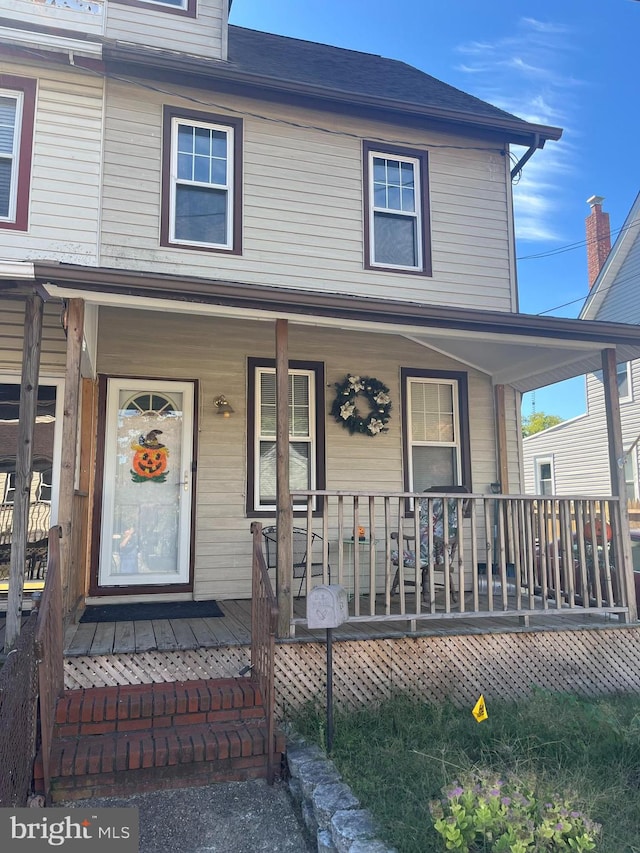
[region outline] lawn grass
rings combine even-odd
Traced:
[[[567,797],[604,828],[598,848],[603,853],[640,853],[640,696],[620,696],[590,701],[570,695],[536,691],[531,698],[513,703],[488,701],[489,719],[477,724],[468,708],[426,705],[401,695],[374,708],[352,712],[336,711],[333,760],[364,806],[370,809],[383,827],[383,838],[402,853],[439,853],[445,848],[432,827],[428,802],[440,796],[442,786],[451,782],[466,769],[479,768],[535,779],[541,792]],[[296,714],[293,724],[308,739],[324,746],[325,710],[307,707]]]

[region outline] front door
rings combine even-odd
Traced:
[[[170,586],[189,583],[192,483],[194,385],[188,382],[141,380],[115,378],[108,380],[107,395],[102,516],[99,570],[99,587],[163,586],[163,591],[170,591]]]

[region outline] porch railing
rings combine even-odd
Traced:
[[[619,540],[621,522],[619,500],[614,497],[563,497],[428,493],[379,493],[323,490],[291,492],[297,504],[307,498],[306,518],[296,515],[294,525],[305,525],[319,537],[308,537],[308,563],[323,563],[325,580],[346,586],[350,602],[349,621],[419,620],[509,614],[524,617],[580,611],[627,614],[633,579],[613,543]],[[307,595],[313,582],[312,572],[306,572]],[[292,602],[291,624],[305,620],[294,615]],[[440,513],[440,530],[430,521]]]
[[[49,769],[51,745],[55,718],[56,704],[64,689],[62,594],[60,556],[60,527],[53,527],[49,532],[49,541],[47,577],[39,608],[35,644],[36,657],[38,668],[40,733],[45,798],[49,797],[50,778]]]
[[[275,699],[274,672],[275,640],[278,618],[277,600],[272,588],[263,553],[262,525],[256,521],[251,524],[253,542],[251,627],[251,673],[261,692],[265,710],[267,733],[267,782],[272,785],[274,778],[275,732]]]

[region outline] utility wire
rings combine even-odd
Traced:
[[[616,279],[615,284],[608,287],[598,289],[598,294],[607,294],[615,285],[615,287],[632,282],[638,281],[639,276],[636,274],[624,279]],[[588,297],[589,293],[585,296],[582,296],[549,309],[537,313],[537,317],[570,305],[585,301]]]
[[[518,257],[518,261],[544,258],[576,249],[597,243],[607,239],[607,236],[599,238],[595,238],[591,240],[583,240],[544,252]],[[627,225],[619,228],[611,230],[610,235],[616,236],[640,223],[640,219],[636,219]]]

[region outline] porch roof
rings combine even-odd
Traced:
[[[491,376],[495,384],[506,384],[524,392],[601,368],[601,350],[615,347],[619,363],[640,357],[640,327],[636,325],[483,310],[359,296],[336,292],[323,292],[211,279],[167,275],[35,261],[34,277],[48,298],[82,298],[94,304],[264,320],[287,319],[294,323],[406,336],[426,347],[434,349]]]

